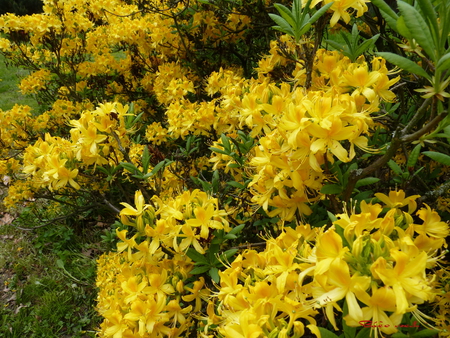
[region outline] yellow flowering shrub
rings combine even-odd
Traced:
[[[447,40],[432,48],[439,37],[423,36],[413,24],[429,26],[430,35],[447,29],[447,4],[433,6],[430,1],[416,2],[416,8],[400,1],[396,13],[383,0],[239,1],[165,1],[44,0],[44,13],[21,17],[11,14],[0,16],[0,52],[12,63],[31,71],[20,83],[20,90],[39,99],[39,112],[18,104],[8,111],[0,111],[0,175],[8,191],[4,204],[9,208],[47,198],[65,207],[49,207],[51,214],[102,216],[116,226],[107,233],[117,241],[117,249],[98,258],[98,311],[104,319],[98,331],[99,337],[280,337],[325,336],[329,330],[344,330],[346,335],[392,335],[414,320],[429,331],[417,331],[418,335],[446,334],[449,279],[443,261],[449,233],[447,204],[450,126],[447,112],[448,58],[442,49]],[[338,36],[336,26],[347,30]],[[402,39],[408,40],[407,45],[396,45]]]

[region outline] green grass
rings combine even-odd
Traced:
[[[70,228],[63,225],[52,225],[47,228],[32,233],[17,229],[14,225],[9,224],[0,226],[0,337],[9,338],[21,337],[38,338],[76,338],[95,337],[95,329],[99,326],[100,319],[95,311],[95,252],[100,253],[97,244],[93,243],[88,244],[73,232]]]
[[[38,105],[36,101],[33,97],[29,96],[22,95],[18,87],[21,78],[29,74],[27,71],[19,68],[8,65],[5,62],[5,57],[0,54],[0,109],[5,111],[11,109],[15,104],[28,105],[34,109],[32,110],[38,110]]]

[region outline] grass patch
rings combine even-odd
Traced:
[[[11,109],[15,104],[28,105],[34,109],[32,110],[38,110],[38,105],[36,101],[32,96],[28,96],[22,95],[18,87],[21,78],[28,75],[28,71],[20,68],[15,67],[11,65],[7,65],[6,60],[4,56],[0,54],[0,109],[5,111]]]
[[[96,258],[101,252],[99,245],[99,237],[95,233],[95,228],[89,236],[92,240],[88,243],[85,238],[75,234],[73,229],[66,226],[56,224],[30,232],[17,229],[13,224],[5,224],[0,226],[0,337],[9,338],[23,337],[36,338],[82,338],[95,337],[95,330],[99,325],[101,321],[95,310],[96,291],[95,286]]]

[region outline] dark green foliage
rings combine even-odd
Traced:
[[[29,15],[37,13],[41,13],[42,11],[43,2],[40,0],[0,0],[0,14],[13,13],[19,15]]]

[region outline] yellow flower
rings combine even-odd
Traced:
[[[367,326],[371,328],[371,333],[375,331],[375,338],[377,338],[379,331],[390,335],[398,331],[396,327],[401,323],[403,315],[401,314],[393,314],[389,316],[385,313],[395,311],[395,296],[392,288],[386,287],[378,288],[373,285],[372,292],[372,297],[365,293],[358,297],[364,304],[369,306],[362,308],[363,316],[361,320],[355,319],[349,315],[344,318],[347,325],[355,327]]]
[[[446,222],[442,222],[440,217],[438,213],[430,208],[429,206],[425,204],[426,208],[422,208],[416,213],[419,217],[419,218],[423,220],[423,224],[420,225],[414,224],[414,228],[417,233],[421,234],[425,234],[434,238],[446,238],[449,234],[449,226]]]
[[[120,203],[126,208],[120,211],[120,215],[131,216],[135,216],[136,218],[136,226],[139,232],[143,232],[144,230],[144,225],[142,217],[143,212],[150,206],[146,205],[145,202],[144,198],[141,191],[137,190],[135,193],[135,204],[136,208],[133,207],[129,204],[124,202]]]
[[[383,257],[379,257],[372,267],[372,271],[382,280],[384,284],[393,288],[396,304],[396,314],[403,314],[411,309],[409,305],[408,299],[414,297],[416,303],[421,303],[430,300],[434,297],[430,286],[428,286],[425,277],[425,272],[427,260],[427,255],[424,251],[415,257],[411,257],[395,248],[391,250],[391,255],[394,259],[396,263],[394,267],[390,268]]]
[[[331,264],[329,269],[324,277],[328,286],[332,289],[324,292],[319,291],[320,295],[316,295],[317,302],[322,306],[326,306],[326,313],[328,318],[335,329],[337,330],[336,322],[333,312],[333,305],[338,301],[345,297],[348,306],[349,316],[356,320],[362,320],[363,314],[356,297],[368,288],[372,279],[367,276],[359,276],[357,273],[350,277],[350,271],[346,262],[342,260],[334,260]]]
[[[314,274],[319,275],[325,273],[330,267],[333,261],[342,259],[344,257],[345,253],[349,251],[348,247],[343,247],[342,238],[336,233],[333,227],[326,232],[318,238],[316,246],[316,252],[317,262]]]
[[[405,193],[402,189],[398,191],[389,191],[389,198],[387,195],[380,193],[376,193],[375,196],[384,203],[385,203],[388,208],[399,208],[403,207],[407,205],[408,207],[408,214],[414,212],[417,207],[416,199],[420,197],[420,195],[416,195],[405,197]]]

